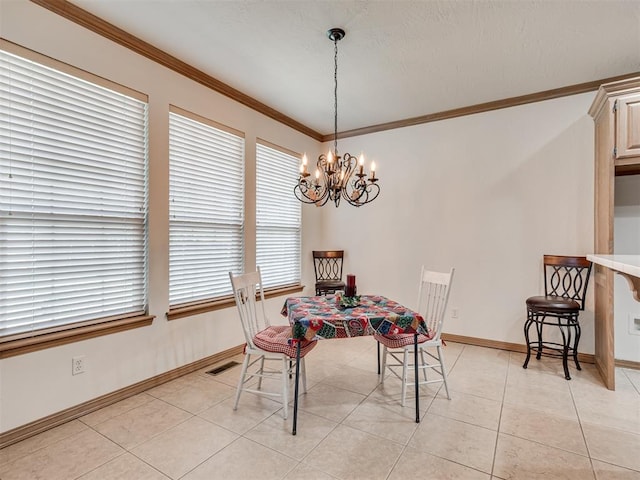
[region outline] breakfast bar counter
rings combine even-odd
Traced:
[[[592,262],[612,270],[624,277],[628,282],[634,298],[636,301],[640,302],[640,255],[605,255],[594,254],[587,255],[587,259]]]

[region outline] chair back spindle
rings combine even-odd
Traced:
[[[430,332],[434,332],[433,340],[438,340],[441,335],[449,296],[450,288],[455,269],[453,268],[447,273],[429,271],[423,266],[421,272],[418,303],[418,312],[422,314],[426,324]]]
[[[264,310],[264,294],[263,290],[260,269],[258,266],[257,271],[235,276],[230,272],[229,274],[232,285],[235,300],[238,310],[247,344],[254,349],[253,339],[257,333],[270,326],[270,322]]]

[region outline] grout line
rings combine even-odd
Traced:
[[[506,390],[508,382],[509,374],[512,367],[512,363],[511,361],[513,352],[510,351],[507,363],[507,371],[504,380],[503,390],[501,402],[497,428],[496,433],[496,438],[491,468],[491,475],[493,478],[494,472],[500,434],[500,430],[504,405],[506,394]]]
[[[590,450],[584,431],[582,420],[576,403],[572,385],[573,384],[569,383],[569,390],[576,414],[577,419],[585,446],[587,454],[591,467],[591,472],[594,480],[597,479]]]
[[[640,383],[638,384],[635,383],[631,378],[627,372],[625,368],[621,368],[622,373],[626,376],[629,381],[634,389],[640,394]]]

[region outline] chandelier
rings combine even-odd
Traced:
[[[303,156],[298,183],[294,188],[294,192],[298,200],[304,203],[313,203],[320,207],[331,201],[338,207],[342,199],[354,206],[358,207],[375,200],[381,191],[375,175],[375,162],[371,163],[370,175],[366,174],[364,170],[364,155],[360,155],[359,159],[347,152],[342,156],[338,155],[337,140],[337,83],[338,51],[337,42],[344,38],[345,30],[338,28],[333,28],[327,31],[328,38],[334,42],[334,140],[333,151],[329,150],[328,154],[321,154],[318,158],[313,179],[307,168],[307,156]]]

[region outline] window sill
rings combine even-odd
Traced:
[[[189,304],[184,304],[170,309],[166,315],[168,320],[174,320],[203,313],[231,307],[235,306],[234,296],[230,295],[214,300]],[[305,286],[298,284],[292,285],[271,288],[264,291],[264,295],[265,299],[281,296],[293,293],[298,293],[302,291]]]
[[[0,359],[33,352],[92,338],[151,325],[155,317],[154,315],[137,314],[126,317],[120,317],[87,321],[31,332],[0,337]]]

